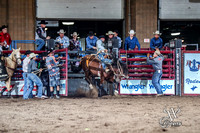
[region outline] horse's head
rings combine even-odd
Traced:
[[[13,49],[12,55],[13,55],[16,61],[17,65],[20,65],[21,63],[21,57],[20,48],[18,49]]]
[[[128,73],[127,64],[123,63],[118,59],[113,61],[115,62],[112,64],[114,76],[115,81],[119,83],[122,79],[123,78],[129,79],[127,78],[129,78]]]

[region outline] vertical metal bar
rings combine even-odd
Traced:
[[[66,83],[65,90],[65,96],[68,96],[68,49],[66,47],[66,57],[65,64],[66,74],[66,78],[65,85]]]

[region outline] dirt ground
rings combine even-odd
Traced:
[[[180,133],[178,132],[191,133],[200,133],[200,97],[189,97],[167,96],[162,97],[144,96],[121,96],[115,97],[107,96],[100,98],[62,98],[59,100],[55,99],[37,100],[39,99],[24,100],[21,98],[8,99],[2,98],[0,100],[0,132],[14,132],[19,133],[23,132],[34,133],[39,132],[64,133],[72,132],[101,133],[141,133],[150,133],[171,132]],[[159,125],[159,121],[162,117],[166,117],[168,113],[164,113],[163,110],[166,106],[168,109],[172,107],[176,110],[179,105],[181,112],[177,114],[178,118],[173,121],[181,121],[183,126],[177,127],[169,127],[164,129]]]

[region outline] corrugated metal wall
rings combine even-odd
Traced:
[[[142,48],[149,48],[149,43],[144,43],[144,39],[151,39],[153,36],[153,31],[154,33],[156,29],[157,31],[157,16],[158,12],[157,5],[157,0],[130,0],[131,6],[131,13],[130,11],[131,19],[131,29],[133,29],[136,31],[136,35],[140,43]],[[126,0],[126,36],[128,36],[129,26],[129,0]]]
[[[0,17],[0,25],[4,25],[4,24],[9,26],[8,31],[11,36],[12,40],[34,40],[35,22],[35,0],[0,0],[0,12],[1,10]],[[18,47],[20,47],[25,50],[31,49],[32,51],[34,48],[34,44],[24,45],[26,44],[18,44]]]

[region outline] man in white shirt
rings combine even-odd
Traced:
[[[27,50],[25,54],[26,56],[26,57],[23,61],[23,67],[22,65],[23,72],[24,86],[23,93],[23,98],[25,93],[26,94],[27,89],[29,88],[27,83],[28,79],[27,78],[28,69],[28,65],[30,61],[29,55],[30,57],[31,52],[29,49],[28,52]]]

